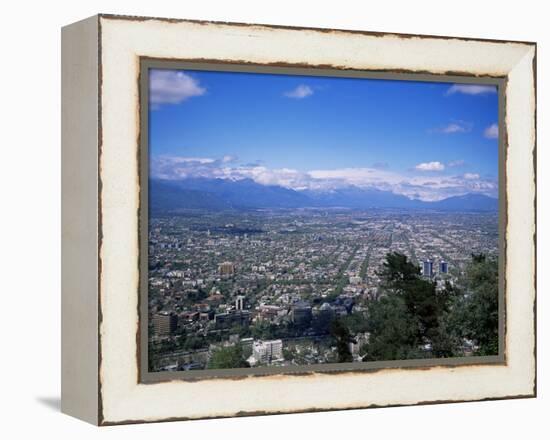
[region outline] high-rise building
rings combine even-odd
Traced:
[[[254,342],[253,347],[253,355],[254,359],[258,362],[267,363],[277,360],[282,360],[283,358],[282,348],[283,348],[282,340],[278,339],[279,340],[264,341],[260,341]]]
[[[234,264],[231,262],[224,262],[220,264],[219,263],[218,270],[219,274],[223,276],[228,276],[233,275],[235,271],[234,268]]]
[[[174,313],[164,311],[158,313],[153,316],[153,327],[154,331],[157,336],[169,336],[177,329],[178,319]]]
[[[439,264],[439,272],[444,274],[448,273],[448,263],[444,261],[441,261]]]
[[[244,310],[245,302],[245,296],[239,295],[236,297],[235,304],[235,309],[239,311]]]
[[[423,263],[423,275],[427,277],[432,277],[433,275],[433,261],[431,260],[425,260]]]

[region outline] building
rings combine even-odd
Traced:
[[[190,323],[191,322],[198,321],[200,316],[200,312],[196,311],[187,311],[180,314],[180,319],[184,322]]]
[[[314,330],[319,333],[324,333],[328,332],[330,328],[330,324],[335,317],[335,312],[332,306],[325,302],[320,307],[316,307],[314,311],[312,326]]]
[[[246,349],[252,349],[254,340],[252,339],[254,338],[250,337],[248,338],[241,338],[240,341],[241,346]]]
[[[248,326],[250,322],[250,311],[238,311],[232,310],[226,313],[217,313],[214,317],[216,328],[221,329],[225,329],[230,328],[235,325],[243,326]]]
[[[234,264],[230,262],[224,262],[220,264],[219,263],[218,270],[219,274],[223,276],[229,276],[234,275],[235,271],[234,268]]]
[[[334,317],[334,309],[329,303],[325,302],[319,307],[318,311],[318,315],[323,315],[321,316],[327,317],[331,319]]]
[[[178,320],[177,316],[173,313],[169,312],[159,312],[153,316],[153,326],[154,332],[156,336],[168,336],[172,334],[177,328]]]
[[[443,274],[444,274],[448,273],[448,263],[444,261],[441,261],[439,264],[439,272]]]
[[[283,354],[282,349],[283,347],[282,340],[278,339],[279,340],[264,341],[260,341],[254,342],[253,347],[253,352],[252,357],[258,362],[264,363],[268,363],[279,360],[283,360]]]
[[[278,306],[274,305],[267,305],[263,304],[265,305],[260,305],[258,308],[259,313],[258,317],[259,319],[264,320],[272,321],[276,320],[280,313],[282,313],[282,308]]]
[[[199,312],[199,320],[204,322],[205,321],[209,321],[213,319],[214,317],[214,312],[212,311],[209,311],[205,312]]]
[[[293,306],[291,311],[291,315],[292,321],[295,325],[307,326],[311,323],[312,317],[312,307],[305,303],[298,303]]]
[[[361,350],[364,346],[368,344],[369,338],[369,333],[361,333],[357,335],[356,335],[353,341],[349,342],[348,346],[351,354],[355,356],[359,356]]]
[[[235,309],[239,311],[244,310],[245,302],[245,296],[240,295],[236,297],[235,304]]]
[[[431,260],[425,260],[423,263],[423,275],[426,277],[432,277],[433,275],[433,261]]]

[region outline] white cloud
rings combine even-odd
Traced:
[[[285,168],[279,169],[270,169],[264,166],[257,166],[253,167],[241,167],[237,169],[234,169],[234,175],[242,176],[242,178],[249,178],[260,184],[265,185],[284,186],[282,187],[298,190],[308,189],[309,187],[308,181],[310,180],[309,176],[305,173],[297,170]]]
[[[456,120],[444,126],[428,130],[429,133],[456,134],[454,133],[466,133],[471,131],[473,123],[460,120]]]
[[[294,89],[290,91],[284,93],[284,96],[289,97],[287,98],[301,99],[305,98],[309,96],[313,95],[314,92],[313,92],[312,88],[306,85],[299,85]]]
[[[432,176],[430,177],[416,177],[404,180],[399,184],[394,187],[393,192],[407,196],[410,198],[418,198],[425,201],[435,201],[450,197],[472,193],[482,194],[493,197],[497,197],[498,187],[496,180],[484,179],[465,179],[464,176]]]
[[[442,127],[441,132],[447,134],[465,132],[470,131],[464,126],[456,123],[452,123],[443,128]]]
[[[372,168],[340,168],[342,169],[318,170],[312,170],[307,173],[311,179],[312,189],[327,189],[347,186],[352,185],[363,187],[373,186],[379,189],[390,190],[392,186],[398,184],[403,178],[400,174],[389,171]]]
[[[445,165],[442,163],[438,161],[431,161],[433,162],[429,162],[421,163],[415,166],[415,169],[421,171],[442,171],[445,169]]]
[[[196,157],[166,156],[157,156],[152,159],[150,165],[151,173],[152,177],[162,179],[175,180],[187,178],[203,177],[208,178],[224,178],[228,177],[224,170],[223,166],[234,160],[233,156],[226,156],[221,159]]]
[[[149,91],[149,100],[152,105],[157,107],[163,104],[178,104],[186,100],[191,97],[200,96],[206,93],[206,89],[200,85],[198,81],[189,75],[182,71],[166,70],[152,70],[149,79],[150,86]]]
[[[453,168],[454,167],[460,167],[465,165],[465,161],[463,160],[454,160],[447,163],[447,167]]]
[[[193,162],[204,164],[212,163],[216,162],[216,159],[209,158],[193,157],[175,157],[173,158],[176,162],[185,163],[195,163]],[[228,156],[224,156],[224,158],[226,157],[230,157]]]
[[[488,127],[484,130],[484,136],[489,139],[498,139],[499,131],[498,124],[494,123]]]
[[[330,191],[351,186],[389,191],[412,198],[417,198],[427,201],[440,200],[451,196],[469,193],[479,193],[495,197],[498,191],[497,180],[481,179],[479,175],[474,173],[452,176],[437,174],[413,175],[372,168],[348,168],[302,171],[289,168],[271,169],[264,165],[252,163],[245,165],[238,164],[233,156],[225,156],[219,159],[200,157],[157,156],[151,159],[151,177],[159,179],[177,180],[188,178],[199,178],[239,180],[248,178],[262,185],[276,185],[300,191],[305,190]],[[425,168],[440,170],[443,165],[439,162],[429,162]]]
[[[470,95],[479,95],[495,93],[497,92],[497,87],[492,85],[486,85],[464,84],[454,84],[447,90],[446,95],[451,95],[457,93],[465,94]]]
[[[476,173],[466,173],[463,175],[464,179],[471,180],[476,180],[480,178],[480,175]]]

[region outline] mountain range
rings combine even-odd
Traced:
[[[282,208],[343,208],[360,209],[385,208],[408,209],[426,209],[442,211],[498,211],[498,199],[474,193],[451,197],[438,201],[430,202],[414,199],[388,191],[384,191],[372,188],[365,189],[353,186],[327,191],[316,191],[310,190],[298,191],[274,185],[262,185],[250,179],[233,180],[223,179],[190,178],[179,180],[151,180],[149,186],[150,208],[152,212],[168,212],[189,209],[219,211],[224,210]]]

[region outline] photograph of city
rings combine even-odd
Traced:
[[[149,69],[148,96],[148,364],[149,372],[279,367],[326,364],[490,356],[499,354],[499,164],[498,91],[495,85],[481,84],[196,70]]]

